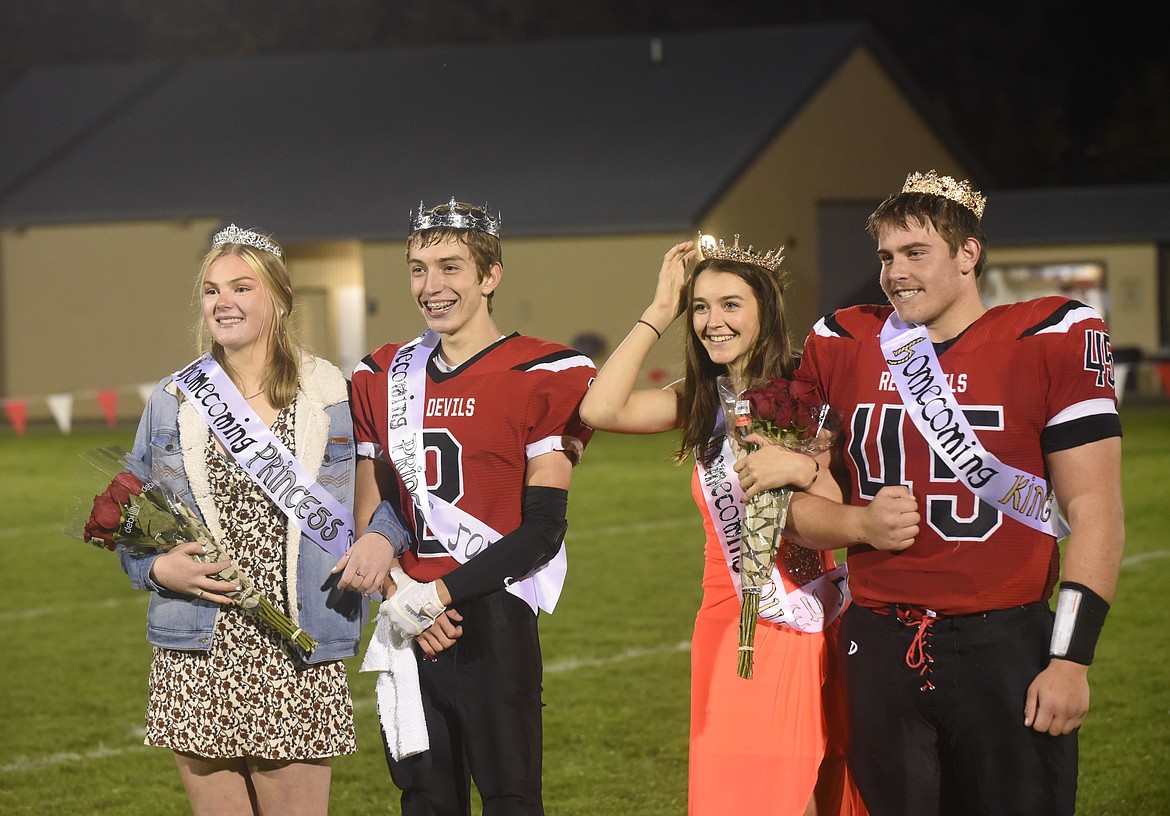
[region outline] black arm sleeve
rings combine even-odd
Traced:
[[[567,526],[567,489],[531,485],[524,490],[522,508],[522,522],[518,527],[442,578],[451,596],[453,605],[502,589],[513,580],[523,576],[552,559],[560,548]]]

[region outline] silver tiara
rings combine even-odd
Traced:
[[[278,257],[282,257],[282,249],[267,237],[251,230],[242,230],[233,223],[216,233],[212,243],[213,247],[218,247],[225,244],[235,244],[246,245],[272,253]]]
[[[423,230],[439,228],[464,229],[480,231],[499,238],[501,217],[499,212],[494,219],[489,215],[486,203],[481,207],[458,202],[453,196],[448,203],[426,209],[420,199],[418,212],[410,212],[410,234]]]

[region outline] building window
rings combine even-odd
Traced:
[[[1061,295],[1080,301],[1093,308],[1108,322],[1108,308],[1104,265],[1099,263],[1069,263],[1063,264],[1009,265],[988,266],[981,276],[980,287],[984,304],[989,307],[1018,302],[1049,295]]]

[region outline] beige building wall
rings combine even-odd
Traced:
[[[0,395],[29,398],[29,416],[33,421],[48,416],[43,397],[58,393],[74,394],[74,415],[78,420],[100,418],[102,412],[90,392],[110,388],[119,391],[119,419],[133,419],[142,408],[137,387],[155,382],[195,357],[196,276],[220,220],[208,218],[178,221],[120,222],[27,228],[0,232],[0,273],[3,277],[0,319]],[[350,370],[366,351],[365,302],[361,247],[358,241],[284,247],[297,297],[294,318],[298,333],[312,351]]]
[[[503,333],[519,332],[571,346],[578,335],[587,332],[601,335],[607,350],[594,361],[599,364],[626,336],[652,297],[663,255],[674,244],[691,236],[660,233],[597,237],[545,238],[509,238],[505,230],[503,240],[504,276],[493,302],[495,321]],[[367,245],[363,250],[367,296],[375,306],[367,321],[367,339],[370,350],[388,342],[401,342],[416,336],[426,326],[410,294],[409,279],[405,264],[405,244]],[[681,369],[682,320],[678,320],[653,351],[644,370],[674,377]]]
[[[366,296],[364,283],[362,245],[356,241],[315,244],[288,245],[284,247],[295,296],[293,322],[298,337],[310,352],[333,362],[348,374],[366,352]]]
[[[179,221],[123,222],[0,230],[0,271],[3,275],[0,320],[1,394],[20,397],[108,388],[122,388],[156,381],[194,357],[194,281],[216,220],[192,219]],[[74,403],[76,416],[99,415],[98,409],[81,398]],[[122,399],[131,415],[143,407],[136,397]],[[29,406],[32,419],[42,407],[33,401]]]

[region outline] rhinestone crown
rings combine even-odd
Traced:
[[[218,247],[225,244],[236,244],[245,245],[272,253],[278,257],[282,257],[282,248],[265,236],[251,230],[242,230],[233,223],[215,234],[212,243],[213,247]]]
[[[501,217],[499,212],[494,219],[489,215],[486,203],[481,207],[458,202],[453,196],[448,203],[426,209],[421,199],[417,212],[410,212],[410,234],[423,230],[439,228],[466,229],[480,231],[499,238]]]
[[[902,193],[924,193],[945,197],[971,210],[981,220],[987,198],[973,189],[968,181],[957,181],[948,175],[939,177],[933,169],[926,174],[912,173],[908,175]]]
[[[732,247],[727,247],[721,237],[716,245],[713,238],[705,239],[700,233],[698,244],[703,258],[710,259],[719,259],[752,264],[774,272],[779,269],[783,259],[784,245],[763,255],[754,252],[751,244],[745,249],[740,246],[739,241],[740,235],[735,233]]]

